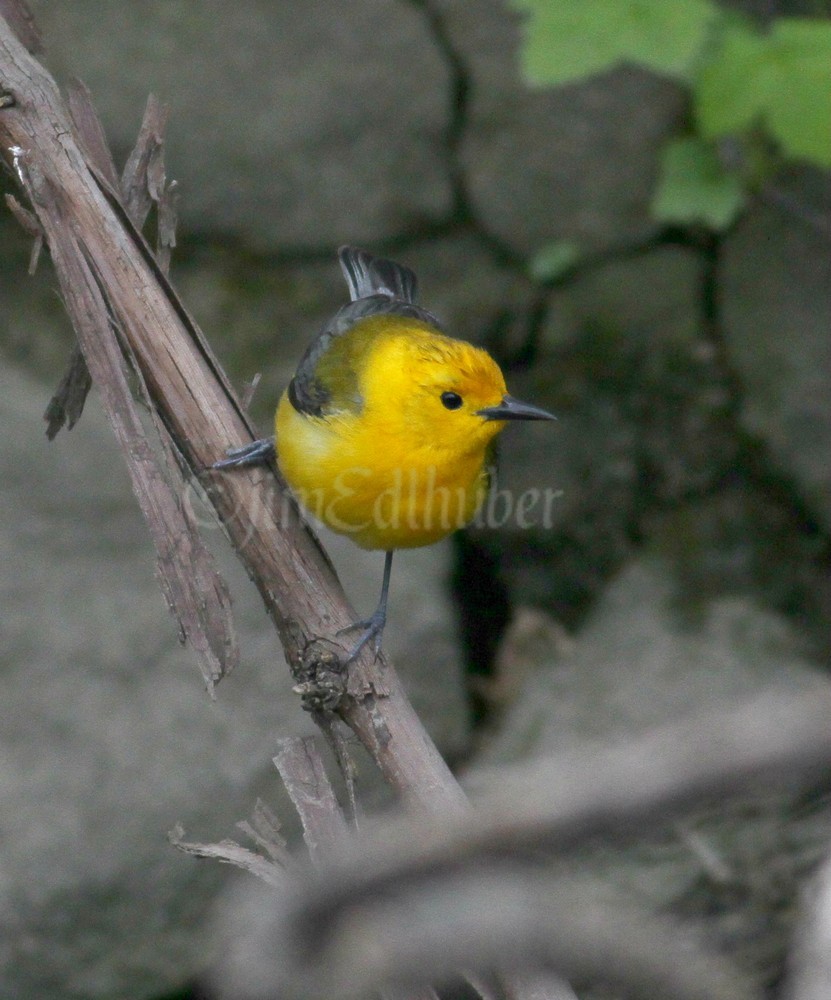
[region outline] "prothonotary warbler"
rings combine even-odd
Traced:
[[[277,461],[282,474],[302,506],[334,531],[348,535],[359,547],[386,551],[381,598],[372,616],[349,627],[363,630],[348,659],[352,659],[372,640],[377,655],[385,622],[393,550],[432,544],[469,522],[486,497],[496,437],[510,420],[553,420],[553,414],[508,396],[502,371],[486,350],[445,335],[437,318],[416,304],[417,279],[411,269],[352,247],[342,247],[338,256],[352,299],[326,325],[308,347],[278,405],[275,422]],[[233,450],[213,468],[226,468],[268,460],[275,455],[274,440],[268,438]]]

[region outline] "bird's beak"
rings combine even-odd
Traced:
[[[512,420],[557,420],[556,416],[541,408],[520,401],[507,394],[499,405],[480,409],[476,414],[487,420],[507,421]]]

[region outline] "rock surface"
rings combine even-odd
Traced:
[[[443,162],[443,135],[447,121],[447,71],[431,40],[426,22],[415,6],[387,0],[351,3],[347,16],[338,0],[317,0],[276,6],[266,0],[244,0],[231,6],[218,0],[199,3],[100,4],[92,0],[62,4],[35,3],[34,9],[48,42],[47,63],[62,80],[79,75],[91,89],[114,148],[122,159],[132,147],[149,90],[171,105],[168,174],[182,183],[182,218],[188,230],[198,233],[221,233],[260,249],[328,247],[351,240],[375,241],[448,212],[451,194]]]
[[[828,253],[828,238],[773,208],[755,211],[741,223],[725,248],[723,299],[728,350],[742,387],[741,419],[748,431],[767,445],[780,471],[794,479],[811,511],[827,532],[831,526],[831,344],[828,331],[831,314],[831,265]]]
[[[590,754],[593,744],[615,745],[662,725],[748,703],[765,693],[826,690],[829,678],[804,653],[804,644],[785,621],[742,597],[721,598],[690,608],[672,565],[661,558],[640,556],[618,573],[573,641],[566,642],[558,625],[537,614],[521,614],[500,655],[506,671],[521,660],[526,678],[514,702],[480,756],[467,782],[475,789],[480,768],[561,752]],[[772,791],[712,805],[629,841],[586,845],[567,865],[601,886],[656,913],[671,913],[692,921],[708,944],[731,957],[762,984],[779,975],[804,880],[825,854],[831,810],[826,798],[798,798],[780,786]]]

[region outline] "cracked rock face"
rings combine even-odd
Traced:
[[[48,44],[47,64],[61,80],[77,74],[89,85],[115,150],[123,154],[132,146],[149,89],[171,105],[167,174],[183,181],[182,223],[193,232],[222,232],[260,250],[337,246],[339,242],[375,242],[420,220],[435,220],[449,211],[450,187],[444,163],[444,133],[448,122],[447,71],[421,14],[410,4],[359,0],[346,8],[337,0],[284,4],[247,0],[230,6],[220,0],[197,3],[101,4],[93,0],[34,6]]]
[[[725,247],[724,286],[725,329],[729,354],[742,385],[741,420],[749,432],[767,444],[779,469],[797,482],[812,513],[828,531],[831,527],[831,339],[828,328],[831,315],[831,272],[827,236],[771,207],[754,212],[739,225]]]
[[[677,87],[631,69],[560,91],[529,91],[519,76],[517,19],[499,2],[435,4],[358,0],[345,9],[337,0],[274,5],[260,0],[246,0],[231,7],[216,0],[195,5],[156,2],[139,6],[79,1],[35,6],[49,44],[47,63],[60,79],[79,74],[90,87],[115,149],[123,155],[132,145],[149,88],[172,106],[167,172],[182,181],[181,211],[184,225],[193,231],[226,233],[259,250],[330,247],[342,242],[374,242],[449,219],[462,206],[515,253],[530,254],[549,241],[569,239],[587,252],[650,236],[656,229],[648,215],[658,148],[678,124],[683,102]]]

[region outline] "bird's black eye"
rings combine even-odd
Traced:
[[[449,410],[455,410],[461,407],[463,402],[462,398],[458,393],[451,391],[446,391],[441,394],[441,403]]]

